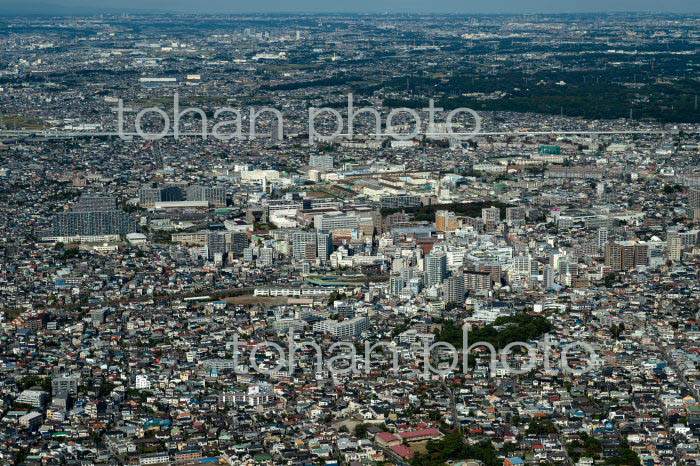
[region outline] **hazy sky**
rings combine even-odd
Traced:
[[[120,9],[150,9],[162,11],[211,13],[216,12],[242,13],[251,12],[403,12],[472,13],[529,13],[631,11],[656,11],[686,13],[700,12],[700,2],[696,0],[507,0],[359,0],[343,1],[321,0],[257,0],[253,1],[229,0],[121,0],[116,2],[112,0],[32,0],[25,1],[11,0],[0,0],[0,15],[4,4],[8,11],[21,4],[26,9],[34,4],[40,8],[49,4],[58,6],[73,7]]]

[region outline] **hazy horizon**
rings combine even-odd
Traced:
[[[699,3],[686,0],[669,0],[660,5],[654,0],[620,0],[613,2],[594,0],[585,3],[572,1],[533,0],[526,3],[510,0],[498,0],[487,2],[461,2],[454,0],[437,0],[429,3],[413,0],[398,1],[394,0],[373,1],[361,0],[340,5],[336,3],[313,0],[301,0],[292,4],[278,0],[263,0],[256,2],[253,8],[249,2],[232,2],[224,0],[205,0],[195,3],[184,0],[125,0],[115,7],[113,2],[102,0],[60,0],[20,2],[0,0],[0,14],[46,14],[92,12],[128,13],[132,12],[226,14],[267,13],[358,13],[375,14],[379,13],[464,14],[510,14],[605,13],[625,12],[636,13],[651,13],[649,12],[691,14],[700,12]]]

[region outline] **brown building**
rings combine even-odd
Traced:
[[[464,271],[465,290],[474,291],[478,291],[491,289],[492,282],[492,278],[491,273],[487,272],[471,271]]]
[[[175,452],[172,456],[173,462],[176,464],[186,464],[198,462],[202,457],[202,451],[199,449],[187,449]]]
[[[622,241],[620,242],[608,242],[605,247],[605,265],[610,267],[612,271],[622,271],[631,269],[639,265],[648,265],[648,248],[646,244],[629,241]]]
[[[437,229],[444,232],[451,232],[456,230],[460,227],[458,218],[453,212],[442,210],[436,212],[435,217],[435,224]]]

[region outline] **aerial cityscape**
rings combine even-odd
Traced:
[[[564,466],[700,466],[700,13],[541,13],[537,14],[309,13],[200,14],[116,11],[101,13],[43,13],[0,15],[0,464],[7,465]]]

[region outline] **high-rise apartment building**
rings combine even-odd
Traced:
[[[506,210],[506,221],[510,224],[521,224],[525,223],[526,217],[526,211],[524,207],[507,207]]]
[[[207,234],[207,242],[208,258],[211,260],[215,259],[219,253],[223,259],[223,257],[226,253],[226,236],[221,233],[212,232],[212,233]]]
[[[52,393],[56,394],[60,392],[66,392],[71,395],[76,395],[78,391],[78,385],[79,377],[77,376],[64,375],[52,378],[51,382],[52,388]]]
[[[445,302],[448,303],[462,304],[465,300],[465,280],[463,275],[456,275],[446,279],[445,282],[444,294]]]
[[[170,202],[183,201],[185,197],[182,188],[179,186],[169,186],[159,187],[156,185],[153,184],[149,185],[142,185],[139,191],[139,204],[145,208],[153,207],[156,202]]]
[[[274,256],[274,249],[265,247],[260,249],[259,252],[258,261],[261,266],[268,266],[273,264]]]
[[[92,211],[112,211],[117,209],[116,197],[105,195],[93,195],[95,194],[87,195],[87,194],[81,196],[76,206],[74,207],[73,211],[87,212]]]
[[[137,231],[138,227],[138,222],[125,212],[116,210],[109,211],[77,211],[61,212],[54,215],[53,222],[53,236],[88,236],[111,235],[123,235]]]
[[[512,268],[514,272],[520,275],[531,275],[531,264],[532,260],[530,256],[517,256],[513,258],[513,264]]]
[[[435,224],[437,229],[444,232],[451,232],[457,230],[459,227],[459,222],[455,213],[449,211],[441,210],[436,212],[435,217]]]
[[[292,233],[292,254],[294,259],[299,261],[308,259],[308,255],[307,246],[312,245],[315,253],[316,248],[317,234],[314,232],[303,232],[301,231]]]
[[[669,234],[667,239],[668,259],[675,261],[680,261],[682,257],[683,241],[680,235],[676,234]]]
[[[225,188],[216,186],[211,186],[193,185],[187,188],[187,201],[206,201],[217,207],[222,207],[226,206],[226,192]]]
[[[391,296],[398,296],[403,290],[407,284],[407,280],[400,276],[391,276],[390,279],[389,291]]]
[[[553,289],[554,285],[554,270],[552,266],[545,266],[543,272],[543,285],[545,290],[549,290]]]
[[[689,208],[692,209],[700,209],[700,189],[691,189],[689,192]]]
[[[689,208],[691,212],[690,217],[694,220],[700,220],[700,189],[691,189],[689,192]]]
[[[603,227],[598,229],[598,236],[597,240],[599,249],[603,249],[608,241],[608,228]]]
[[[605,247],[605,265],[610,267],[614,271],[622,271],[631,269],[639,265],[648,265],[648,247],[646,244],[629,241],[621,241],[619,242],[608,242]]]
[[[317,233],[317,257],[323,261],[327,261],[333,251],[333,239],[331,233]]]
[[[443,253],[434,252],[425,256],[424,261],[425,282],[426,286],[430,286],[441,283],[447,275],[447,256]]]
[[[465,271],[464,273],[465,291],[472,291],[476,292],[491,289],[492,279],[490,272],[470,271]]]
[[[248,234],[249,233],[243,232],[234,231],[229,233],[230,235],[230,251],[234,254],[238,256],[242,255],[244,250],[249,246],[250,242]]]
[[[501,219],[500,214],[500,209],[496,207],[491,207],[487,208],[482,208],[482,219],[484,223],[491,223],[491,224],[500,222]]]
[[[405,194],[400,195],[388,196],[382,196],[380,199],[380,207],[383,208],[392,208],[390,209],[400,208],[417,207],[422,205],[422,202],[420,196]]]
[[[309,161],[310,167],[321,170],[328,171],[332,170],[333,166],[334,160],[332,155],[325,154],[323,155],[311,155]]]

